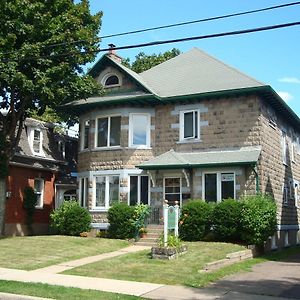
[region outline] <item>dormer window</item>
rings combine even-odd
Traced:
[[[45,156],[45,155],[42,148],[43,142],[43,133],[41,129],[39,128],[28,128],[28,139],[31,150],[34,155]]]
[[[65,145],[64,141],[60,140],[59,142],[58,140],[58,150],[62,157],[65,158]]]
[[[103,77],[102,81],[102,85],[106,88],[116,87],[121,85],[121,79],[116,74],[112,74],[110,73]]]

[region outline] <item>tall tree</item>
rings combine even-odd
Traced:
[[[0,152],[0,233],[3,232],[5,201],[5,180],[7,175],[9,162],[13,156],[19,141],[22,128],[26,117],[30,116],[30,112],[36,110],[41,114],[45,111],[46,107],[56,110],[58,106],[75,99],[84,98],[100,93],[101,88],[92,78],[83,74],[83,65],[94,60],[99,40],[97,36],[100,30],[102,13],[91,15],[89,7],[89,0],[83,0],[79,1],[67,0],[0,0],[0,7]],[[86,51],[85,55],[79,54]]]
[[[130,68],[137,73],[140,73],[149,69],[165,61],[177,56],[181,53],[179,49],[174,48],[170,50],[163,53],[148,55],[147,56],[144,52],[140,52],[137,56],[136,54],[135,61],[131,64],[129,58],[123,60],[123,64],[126,66]]]

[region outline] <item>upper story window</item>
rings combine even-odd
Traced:
[[[119,116],[108,116],[110,117],[105,117],[97,118],[96,127],[96,147],[107,147],[120,146],[120,142],[121,122],[121,117]]]
[[[59,141],[58,142],[58,150],[62,157],[65,158],[65,142],[61,140]]]
[[[187,111],[181,111],[180,114],[180,140],[195,139],[200,139],[200,111],[198,110],[191,110]]]
[[[37,203],[35,207],[38,208],[43,208],[44,196],[44,180],[40,178],[36,178],[35,180],[34,178],[34,189],[35,193],[37,196]]]
[[[90,128],[90,121],[88,120],[86,120],[82,122],[80,131],[81,135],[81,148],[82,150],[90,148],[89,147],[89,142],[90,138],[89,134]]]
[[[111,73],[104,76],[101,82],[103,86],[108,88],[120,86],[121,85],[121,81],[120,77],[115,74],[111,74]]]
[[[43,142],[43,133],[41,129],[37,128],[28,128],[28,138],[30,147],[34,155],[44,156],[44,153],[42,148]]]
[[[281,135],[281,141],[282,151],[282,155],[283,163],[286,164],[287,164],[288,158],[287,160],[288,152],[288,147],[287,136],[286,131],[282,130]]]
[[[134,114],[130,114],[129,121],[129,146],[132,147],[150,147],[150,125],[151,119],[150,114],[136,113],[132,113]]]

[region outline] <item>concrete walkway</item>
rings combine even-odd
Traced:
[[[75,261],[60,265],[46,272],[47,268],[32,271],[28,271],[0,268],[0,279],[7,280],[13,280],[23,282],[29,282],[46,283],[52,285],[59,285],[67,287],[73,287],[139,296],[150,299],[173,300],[192,300],[196,299],[209,300],[221,299],[226,300],[282,300],[286,299],[293,300],[300,299],[300,253],[283,262],[277,262],[271,261],[254,266],[253,272],[241,273],[231,276],[225,278],[207,288],[203,289],[190,288],[181,286],[171,286],[158,284],[88,277],[69,275],[55,274],[59,267],[70,269],[72,265],[79,266],[85,262],[89,263],[97,260],[96,257],[104,259],[102,255]],[[135,247],[120,250],[123,254],[143,250]],[[117,256],[116,250],[114,254],[105,258]]]
[[[93,256],[83,258],[71,261],[61,263],[47,267],[42,268],[34,270],[34,272],[38,272],[54,274],[60,273],[73,268],[89,264],[95,262],[119,256],[144,250],[149,250],[152,248],[148,246],[141,246],[133,245],[128,247],[124,248],[111,252],[101,254]]]

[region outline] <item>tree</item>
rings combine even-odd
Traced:
[[[83,74],[83,65],[94,60],[98,46],[99,39],[97,35],[100,29],[102,13],[91,15],[88,0],[82,0],[75,4],[73,0],[0,0],[0,118],[0,234],[3,230],[3,224],[5,193],[5,179],[7,175],[9,162],[13,156],[19,141],[22,128],[26,117],[30,116],[30,112],[37,110],[41,115],[47,107],[56,111],[58,106],[73,100],[84,98],[101,93],[101,87],[89,76]],[[63,116],[67,118],[71,116]]]
[[[137,73],[140,73],[149,69],[161,63],[177,56],[181,53],[179,49],[174,48],[171,50],[167,51],[163,53],[148,55],[147,56],[144,52],[140,52],[135,58],[135,60],[131,65],[129,57],[128,59],[123,60],[123,64],[131,69]]]

